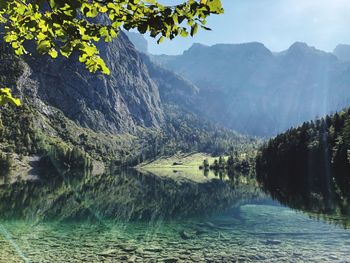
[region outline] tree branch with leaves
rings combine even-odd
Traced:
[[[79,61],[84,64],[90,72],[101,72],[108,75],[110,71],[100,56],[96,43],[101,40],[109,42],[116,38],[122,29],[129,30],[136,30],[142,34],[148,33],[160,43],[166,38],[173,39],[179,36],[183,37],[194,36],[199,28],[210,30],[206,25],[206,18],[213,14],[223,14],[223,8],[220,0],[188,0],[180,4],[169,6],[163,5],[154,0],[1,0],[0,5],[0,25],[3,24],[4,32],[3,38],[5,42],[9,43],[17,55],[21,55],[30,53],[26,48],[26,44],[30,42],[35,44],[37,52],[56,58],[60,55],[69,58],[73,52],[79,53]],[[0,99],[4,96],[0,94]]]

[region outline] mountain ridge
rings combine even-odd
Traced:
[[[202,114],[211,120],[242,133],[257,136],[272,136],[302,122],[343,108],[350,104],[350,80],[347,76],[350,63],[340,60],[332,53],[323,51],[310,46],[302,42],[296,42],[283,52],[273,53],[261,43],[253,42],[240,44],[220,44],[209,46],[195,44],[181,55],[172,56],[160,55],[153,55],[152,59],[190,81],[199,88],[199,95],[196,102],[197,105],[203,105],[200,109],[196,108]]]

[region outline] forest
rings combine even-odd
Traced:
[[[296,128],[291,128],[286,132],[268,141],[260,150],[257,157],[256,164],[257,178],[264,188],[271,193],[274,197],[283,202],[300,209],[303,207],[307,210],[315,210],[325,212],[332,212],[338,209],[344,213],[348,214],[347,201],[350,196],[350,109],[345,110],[313,121],[307,122]],[[337,203],[337,208],[333,205]]]

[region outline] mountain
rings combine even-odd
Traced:
[[[148,43],[146,39],[140,34],[135,32],[125,31],[124,32],[127,36],[131,42],[132,42],[136,49],[137,50],[142,53],[148,54]]]
[[[181,55],[173,56],[151,56],[154,60],[192,82],[200,90],[193,106],[195,111],[215,122],[243,133],[260,136],[269,136],[274,135],[304,121],[341,109],[350,104],[350,63],[339,60],[335,55],[318,50],[304,43],[296,42],[288,50],[274,54],[262,44],[256,42],[241,44],[221,44],[210,46],[195,44]]]
[[[345,61],[350,61],[350,45],[343,44],[339,44],[334,50],[333,53],[339,59]]]
[[[86,154],[94,160],[103,161],[117,160],[121,161],[133,158],[140,152],[140,138],[158,132],[164,124],[164,115],[159,95],[158,87],[149,75],[147,69],[140,56],[126,36],[122,35],[112,43],[104,43],[100,45],[101,54],[111,70],[111,76],[89,73],[76,58],[66,59],[61,58],[53,60],[41,55],[26,56],[19,58],[13,55],[13,51],[3,44],[0,45],[0,85],[11,87],[17,97],[22,97],[23,107],[16,108],[9,105],[1,109],[0,116],[0,159],[6,161],[6,156],[10,155],[17,167],[23,168],[24,173],[34,170],[31,162],[38,157],[47,155],[66,164],[72,161],[72,155],[76,155],[83,160],[85,165]]]
[[[149,73],[152,79],[154,80],[158,87],[162,103],[177,105],[185,109],[192,111],[195,109],[196,99],[199,92],[199,88],[193,84],[193,83],[161,65],[159,63],[155,62],[147,55],[143,53],[141,56],[143,61],[147,67]]]
[[[0,85],[11,87],[16,97],[22,98],[23,106],[18,108],[8,105],[0,111],[0,166],[4,171],[15,170],[17,174],[36,173],[39,166],[51,171],[53,169],[90,169],[99,161],[106,163],[134,165],[141,161],[165,154],[173,154],[180,150],[186,152],[202,150],[211,153],[216,152],[221,154],[239,145],[254,143],[250,139],[226,128],[220,127],[201,117],[192,111],[194,99],[197,95],[198,89],[195,85],[169,70],[152,62],[146,55],[138,52],[123,32],[119,38],[110,43],[101,43],[99,47],[101,54],[111,71],[111,76],[89,73],[76,57],[68,59],[60,58],[53,60],[47,57],[38,55],[18,57],[13,55],[13,51],[4,44],[0,44]],[[220,135],[220,138],[212,139],[216,135]],[[194,124],[196,129],[190,129]]]
[[[18,89],[23,91],[27,98],[28,90],[35,94],[33,98],[38,99],[45,105],[50,105],[62,111],[66,117],[74,121],[79,125],[93,130],[114,133],[126,132],[134,133],[137,126],[152,127],[159,127],[163,120],[160,99],[157,86],[150,77],[147,70],[140,57],[126,36],[122,33],[119,38],[111,43],[103,43],[99,45],[102,57],[106,62],[111,71],[111,76],[88,73],[77,59],[67,59],[61,58],[53,60],[44,56],[26,57],[24,61],[23,72],[17,84]]]
[[[135,49],[139,51],[143,62],[146,66],[151,77],[154,80],[158,87],[162,103],[177,105],[187,110],[194,111],[196,103],[195,99],[198,95],[199,91],[199,88],[187,79],[171,70],[168,69],[156,61],[152,59],[152,55],[148,54],[148,48],[147,41],[141,34],[127,31],[125,33],[133,44]]]

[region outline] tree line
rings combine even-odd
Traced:
[[[231,150],[229,156],[220,156],[210,163],[208,159],[204,159],[202,165],[198,166],[201,171],[202,169],[205,175],[210,171],[213,171],[215,175],[227,175],[232,178],[237,174],[242,174],[246,176],[250,176],[255,177],[255,164],[256,152],[255,150],[251,150],[247,152],[240,152]]]
[[[350,108],[343,111],[314,121],[306,122],[296,128],[292,128],[272,139],[263,146],[258,154],[256,164],[257,178],[267,191],[271,193],[274,197],[289,205],[308,210],[315,210],[326,213],[339,210],[350,215],[350,210],[347,206],[346,201],[350,196]]]

